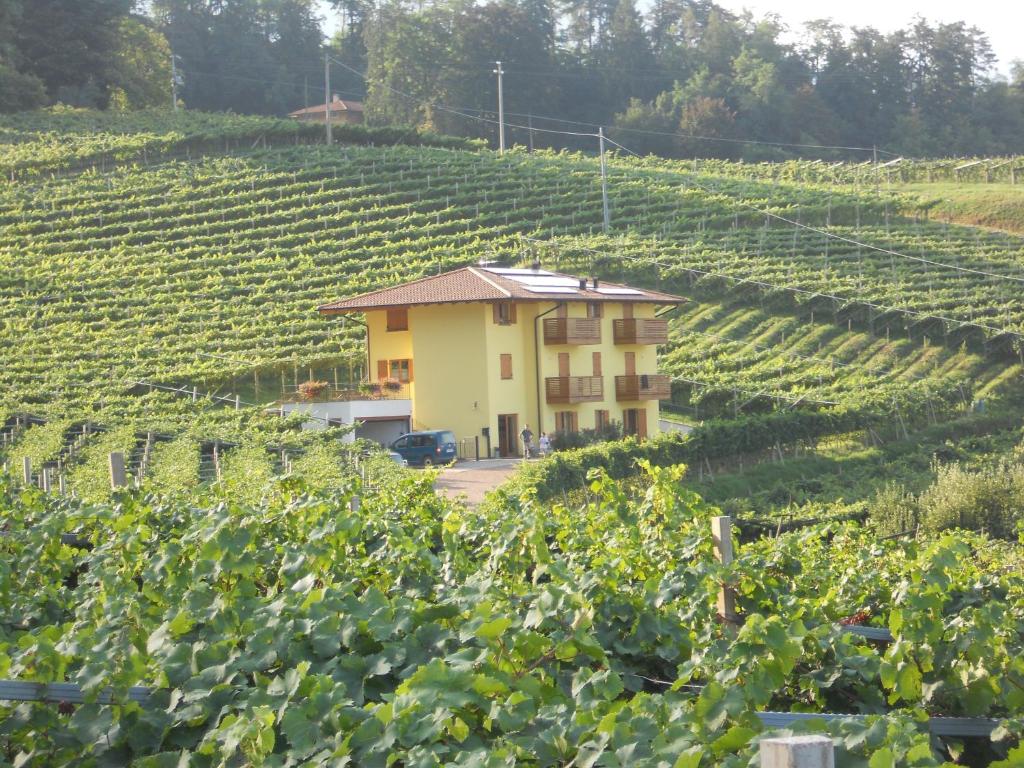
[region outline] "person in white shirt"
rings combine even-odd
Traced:
[[[545,432],[542,432],[539,439],[539,450],[541,457],[545,456],[549,453],[550,449],[550,441],[548,437]]]

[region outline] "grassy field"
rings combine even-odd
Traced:
[[[1012,185],[1007,183],[920,183],[901,185],[899,190],[920,200],[920,205],[928,210],[930,218],[1009,232],[1024,235],[1024,174],[1020,183]]]

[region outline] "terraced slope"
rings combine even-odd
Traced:
[[[3,340],[16,350],[0,375],[0,385],[12,400],[80,404],[101,392],[112,401],[138,380],[212,387],[233,377],[358,361],[357,335],[316,316],[312,309],[321,301],[486,258],[525,258],[522,234],[560,241],[560,248],[535,247],[549,263],[628,274],[633,281],[660,281],[678,290],[702,283],[742,290],[756,280],[799,303],[819,302],[831,312],[869,307],[873,323],[967,336],[1023,327],[1024,309],[1014,300],[1023,277],[1020,244],[992,235],[936,225],[865,223],[884,218],[884,201],[850,194],[821,195],[820,190],[717,179],[714,193],[695,186],[683,171],[652,171],[635,162],[613,162],[609,189],[614,229],[628,239],[591,237],[600,226],[600,188],[595,160],[586,157],[465,152],[418,148],[299,147],[43,181],[10,183],[0,192],[0,320]],[[817,223],[849,222],[835,232],[987,274],[952,270],[910,258],[899,258],[768,220],[744,204]],[[661,266],[641,270],[644,260]]]

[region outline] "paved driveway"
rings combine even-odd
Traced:
[[[483,500],[485,494],[505,481],[522,463],[522,459],[487,459],[479,461],[460,461],[454,467],[443,469],[435,485],[438,492],[452,498],[464,497],[466,502],[473,507]]]

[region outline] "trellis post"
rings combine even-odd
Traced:
[[[32,484],[32,467],[31,458],[26,455],[23,459],[23,477],[24,485],[28,486]]]
[[[109,464],[111,488],[114,490],[126,486],[126,477],[125,458],[123,452],[111,452],[109,455]]]
[[[714,550],[715,557],[723,565],[728,565],[732,563],[734,558],[732,535],[731,516],[716,516],[711,519]],[[720,587],[717,604],[718,615],[723,622],[736,623],[737,616],[735,609],[735,591],[724,583]]]
[[[786,737],[761,739],[759,752],[761,768],[835,768],[834,745],[831,738],[820,735],[795,735]]]

